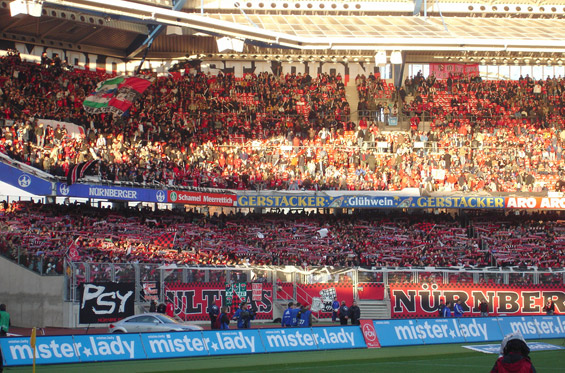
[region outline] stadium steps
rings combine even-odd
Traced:
[[[351,116],[350,115],[350,120],[355,123],[358,123],[359,118],[358,115],[357,107],[359,100],[359,96],[356,85],[349,85],[345,87],[346,99],[350,106]]]
[[[373,300],[358,300],[358,305],[361,310],[361,319],[391,319],[390,300],[381,300],[377,301]]]

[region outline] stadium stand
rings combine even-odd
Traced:
[[[357,77],[361,118],[358,124],[348,121],[349,109],[340,75],[323,74],[315,78],[299,74],[276,76],[264,73],[237,78],[230,74],[210,75],[175,75],[159,79],[131,109],[128,116],[118,119],[106,114],[88,114],[81,108],[85,95],[107,76],[99,73],[72,71],[21,62],[16,55],[2,58],[0,85],[3,91],[1,117],[14,122],[1,130],[0,150],[13,158],[64,178],[73,165],[95,158],[101,160],[93,171],[101,180],[163,185],[238,189],[343,190],[400,190],[411,186],[433,191],[541,192],[565,190],[563,155],[565,135],[563,124],[563,79],[550,78],[535,82],[529,77],[510,83],[472,80],[459,75],[447,80],[418,77],[408,84],[401,111],[416,123],[410,133],[379,131],[379,124],[398,112],[395,101],[397,91],[376,78]],[[71,137],[61,128],[43,128],[39,118],[72,122],[86,127],[85,136]],[[430,122],[429,130],[417,125],[421,122]],[[382,100],[381,91],[391,93]],[[541,86],[541,93],[532,88],[536,85]]]
[[[273,214],[222,214],[206,215],[192,211],[182,215],[172,211],[156,211],[132,209],[117,211],[80,205],[56,205],[27,202],[3,203],[0,213],[1,248],[2,254],[37,272],[48,274],[60,274],[63,269],[63,259],[72,255],[74,260],[101,263],[173,263],[181,265],[290,265],[306,267],[319,266],[406,267],[516,267],[561,268],[565,266],[565,229],[558,212],[552,213],[507,215],[494,212],[469,213],[456,219],[447,214],[368,212],[339,216],[305,213]]]

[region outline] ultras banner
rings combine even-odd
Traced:
[[[134,283],[121,283],[106,282],[102,283],[87,283],[83,285],[79,314],[79,324],[104,323],[108,323],[117,321],[129,316],[134,315],[134,294],[135,288]]]
[[[468,284],[394,284],[390,284],[391,308],[391,318],[411,318],[438,317],[438,307],[441,300],[452,304],[460,298],[465,317],[472,316],[480,316],[479,306],[482,300],[487,300],[489,311],[489,316],[531,316],[544,314],[543,307],[548,298],[553,300],[557,314],[565,313],[565,285],[506,285],[486,284],[480,285]]]
[[[214,303],[220,307],[228,305],[226,294],[226,283],[169,283],[165,285],[165,298],[167,302],[172,302],[174,306],[174,314],[185,320],[209,320],[208,312],[208,308]],[[255,298],[254,295],[254,290],[250,282],[246,288],[246,300],[251,303],[252,307],[257,310],[256,319],[272,319],[273,315],[273,299],[272,284],[261,284],[261,300],[254,300],[258,298],[259,287],[255,286]],[[230,309],[230,316],[236,309]],[[238,302],[233,306],[237,306]]]

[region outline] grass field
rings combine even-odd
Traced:
[[[443,372],[454,371],[458,373],[471,373],[489,372],[496,359],[496,355],[480,353],[463,348],[459,345],[429,345],[427,346],[394,347],[366,350],[347,350],[283,353],[254,355],[175,359],[151,360],[128,362],[118,362],[37,366],[37,372],[62,372],[99,373],[118,372],[122,373],[145,372],[223,371],[236,372],[332,372],[348,373],[357,372],[392,372],[399,373],[408,372],[412,373],[419,372]],[[565,350],[532,352],[531,357],[538,373],[551,372],[565,372]],[[5,368],[4,372],[30,372],[32,367]],[[541,340],[556,345],[565,345],[565,339]]]

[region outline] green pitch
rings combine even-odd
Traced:
[[[460,347],[463,345],[430,345],[426,346],[392,347],[377,349],[321,351],[294,353],[281,353],[237,356],[152,360],[128,362],[89,363],[46,366],[37,366],[37,373],[54,373],[77,372],[84,373],[117,372],[122,373],[145,372],[182,372],[186,371],[245,372],[325,372],[351,373],[360,371],[369,372],[406,372],[415,373],[455,371],[459,373],[489,372],[496,359],[496,355],[485,354]],[[538,372],[565,372],[565,350],[532,352],[531,357]],[[31,372],[31,367],[4,368],[4,372]],[[565,339],[541,340],[556,345],[565,345]]]

